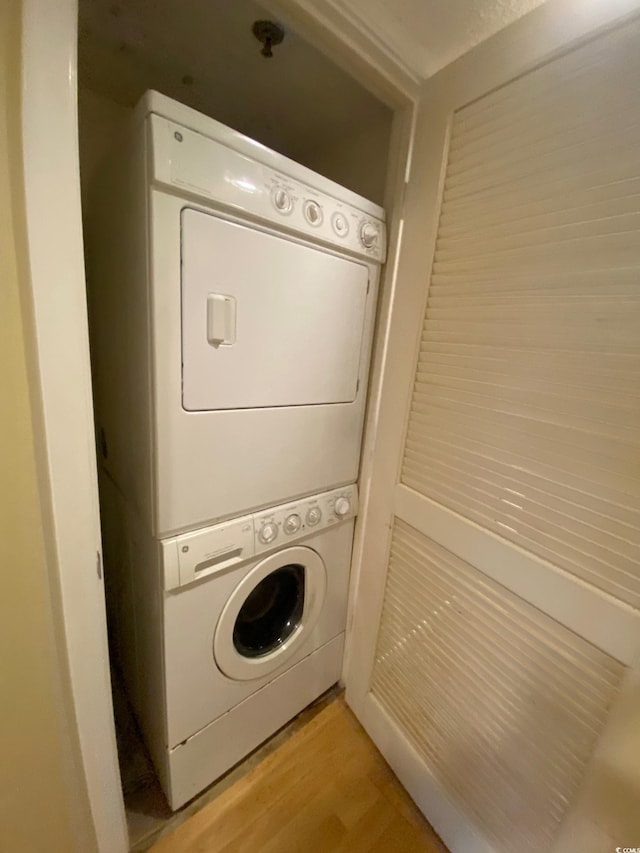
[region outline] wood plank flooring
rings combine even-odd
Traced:
[[[342,700],[338,699],[326,708],[261,763],[212,802],[151,848],[152,853],[379,853],[447,853],[445,849]]]

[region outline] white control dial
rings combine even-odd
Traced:
[[[336,234],[341,237],[345,237],[349,231],[349,224],[347,218],[341,212],[335,212],[332,218],[332,225]]]
[[[277,525],[273,522],[265,522],[259,532],[258,537],[263,544],[268,544],[275,540],[278,534]]]
[[[308,525],[313,527],[319,523],[322,517],[322,512],[320,508],[316,506],[309,509],[306,516],[306,521]]]
[[[272,193],[272,199],[274,207],[281,213],[286,214],[292,211],[293,205],[293,201],[289,193],[284,188],[276,187]]]
[[[284,529],[287,534],[294,534],[300,529],[301,525],[301,517],[297,514],[291,514],[285,519],[284,524]]]
[[[334,509],[335,515],[341,518],[345,517],[350,510],[351,506],[349,499],[346,497],[342,496],[337,498],[334,505]]]
[[[323,220],[323,215],[321,207],[315,201],[307,200],[304,205],[303,211],[307,222],[313,226],[319,226]]]
[[[360,227],[360,240],[363,246],[368,249],[372,249],[377,245],[379,236],[379,227],[373,223],[364,221]]]

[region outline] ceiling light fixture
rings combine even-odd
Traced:
[[[281,26],[272,21],[264,20],[256,20],[251,28],[254,35],[263,45],[261,53],[265,58],[270,58],[273,56],[272,47],[279,44],[283,41],[285,33]]]

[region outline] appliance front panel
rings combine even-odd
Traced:
[[[284,407],[353,402],[357,394],[369,274],[366,265],[197,210],[184,209],[181,218],[182,250],[182,321],[183,407],[189,411]]]
[[[232,710],[198,732],[186,741],[165,752],[168,765],[167,779],[162,782],[172,810],[178,809],[247,755],[339,680],[341,673],[344,635],[340,634],[253,694]]]
[[[354,402],[188,412],[182,404],[181,239],[180,224],[185,205],[184,199],[153,190],[150,199],[150,297],[151,309],[152,387],[148,390],[153,404],[153,502],[152,533],[158,539],[217,523],[222,520],[352,483],[357,479],[379,267],[372,263],[365,266],[369,281],[359,367],[360,384]],[[242,317],[239,309],[236,318],[239,331]],[[214,216],[208,211],[201,211],[205,217]]]
[[[167,744],[171,749],[241,702],[316,649],[345,630],[354,521],[350,519],[325,529],[303,541],[304,548],[287,547],[269,557],[247,562],[233,570],[212,576],[165,594],[163,612],[166,698],[167,710]],[[326,568],[326,586],[324,594],[317,583],[308,592],[322,595],[322,605],[317,619],[300,643],[295,642],[295,651],[277,666],[269,667],[269,672],[250,680],[228,678],[217,665],[214,650],[215,637],[220,627],[224,633],[223,611],[242,583],[257,567],[266,563],[289,565],[291,553],[315,551],[318,559]],[[309,565],[307,559],[298,562]]]

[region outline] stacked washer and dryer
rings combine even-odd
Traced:
[[[379,272],[386,248],[383,209],[215,121],[152,91],[137,106],[131,125],[105,169],[91,209],[88,239],[89,300],[99,447],[105,556],[113,643],[140,726],[172,809],[179,808],[340,679],[347,605],[360,450]]]

